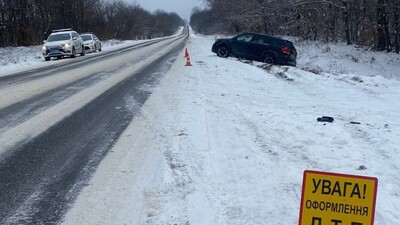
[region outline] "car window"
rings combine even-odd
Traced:
[[[49,42],[60,41],[69,40],[71,38],[70,34],[66,33],[62,34],[53,34],[49,36],[47,41]]]
[[[81,36],[84,42],[85,41],[92,40],[92,39],[91,35],[81,35]]]
[[[246,35],[242,35],[236,38],[238,39],[235,39],[239,42],[250,42],[253,37],[253,35],[251,34],[244,34]]]
[[[272,43],[270,44],[276,46],[281,46],[281,42],[278,40],[270,38],[272,39],[268,42]]]
[[[284,41],[283,44],[283,46],[288,47],[292,49],[294,49],[293,43],[289,41]]]
[[[253,43],[261,44],[265,44],[264,39],[263,37],[259,36],[254,36],[252,40],[250,41]]]
[[[263,44],[268,45],[274,45],[273,40],[272,42],[271,38],[265,37],[263,37]]]

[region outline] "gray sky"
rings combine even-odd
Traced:
[[[152,12],[158,9],[169,12],[173,11],[179,14],[180,17],[189,21],[191,12],[193,7],[197,6],[201,6],[203,2],[200,0],[126,0],[124,1],[131,2],[136,2],[140,4],[143,8]]]

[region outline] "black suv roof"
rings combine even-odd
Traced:
[[[283,42],[284,43],[293,43],[280,37],[273,36],[265,34],[259,33],[249,32],[245,32],[247,33],[243,33],[236,36],[239,36],[247,34],[257,35],[272,39]]]

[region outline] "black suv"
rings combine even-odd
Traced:
[[[223,58],[231,56],[273,64],[283,65],[296,66],[297,52],[292,42],[280,38],[254,33],[245,33],[229,39],[217,39],[212,48],[212,52]]]

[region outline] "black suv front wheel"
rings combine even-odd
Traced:
[[[229,56],[229,52],[228,48],[224,45],[220,46],[217,49],[217,55],[220,57],[225,58]]]

